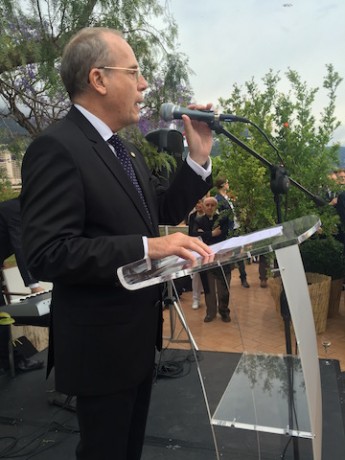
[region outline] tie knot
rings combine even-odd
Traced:
[[[108,140],[107,142],[115,148],[115,150],[121,149],[119,150],[125,150],[125,148],[121,140],[117,134],[113,134]]]

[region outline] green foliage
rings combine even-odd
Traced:
[[[331,279],[340,279],[344,277],[345,273],[344,245],[331,236],[326,237],[322,236],[316,236],[302,243],[300,247],[303,264],[306,272],[310,272],[322,274],[333,277]]]
[[[16,158],[20,159],[28,143],[48,125],[64,116],[71,105],[59,76],[59,62],[64,47],[70,37],[80,29],[87,26],[104,26],[121,30],[135,52],[141,69],[150,85],[142,112],[143,116],[140,128],[144,135],[151,129],[156,129],[159,122],[159,109],[162,103],[170,100],[177,103],[188,103],[191,98],[188,75],[190,71],[187,58],[181,53],[176,52],[177,27],[175,21],[158,0],[121,0],[116,2],[109,0],[34,0],[0,0],[0,83],[0,99],[4,103],[3,116],[11,117],[27,131],[27,138],[17,136],[7,143],[6,148],[11,151]],[[166,168],[168,172],[175,167],[175,160],[165,154],[159,154],[142,139],[135,130],[128,130],[127,136],[133,135],[132,141],[142,146],[149,165],[156,172]],[[162,27],[158,30],[152,24],[152,18],[161,19]]]
[[[231,124],[231,133],[255,151],[259,157],[263,157],[267,162],[261,161],[245,151],[222,134],[218,136],[222,154],[214,162],[215,170],[229,179],[231,191],[236,195],[239,212],[238,217],[245,232],[273,225],[277,220],[277,199],[280,203],[282,212],[282,220],[289,220],[309,214],[319,214],[325,212],[316,206],[310,195],[322,196],[330,181],[327,177],[328,173],[338,165],[338,145],[331,145],[333,132],[339,125],[334,114],[335,109],[336,91],[342,80],[332,66],[328,64],[326,76],[323,81],[323,87],[327,90],[328,102],[321,115],[321,119],[317,121],[313,114],[313,106],[319,88],[308,88],[295,71],[288,70],[286,77],[291,89],[283,93],[279,92],[277,87],[281,79],[279,75],[269,71],[262,80],[262,89],[252,80],[245,83],[243,89],[235,84],[228,99],[219,99],[224,113],[233,113],[248,118],[253,124]],[[276,166],[284,166],[292,182],[287,194],[274,197],[270,187],[271,171],[269,164]],[[325,213],[326,220],[323,225],[334,229],[338,220],[335,211],[328,209]],[[256,126],[266,133],[277,149],[279,154],[269,145]]]
[[[224,225],[228,226],[229,221],[234,221],[235,215],[234,217],[234,212],[231,208],[227,208],[227,209],[220,210],[216,216],[216,219],[213,225],[213,229],[214,229],[220,226]],[[235,236],[234,232],[229,229],[227,237],[231,237]]]
[[[7,108],[6,114],[11,116],[34,137],[49,124],[63,116],[70,104],[59,77],[59,61],[64,47],[69,38],[80,29],[87,26],[105,26],[121,30],[134,50],[143,73],[149,81],[161,70],[165,76],[166,86],[172,93],[178,82],[188,82],[188,67],[186,57],[176,52],[177,27],[174,20],[157,0],[123,0],[115,2],[108,0],[75,0],[71,1],[61,0],[18,0],[12,1],[0,0],[0,96]],[[161,18],[163,27],[159,30],[152,26],[152,18]]]
[[[18,191],[12,189],[11,185],[8,180],[4,175],[2,170],[0,168],[0,201],[3,201],[8,200],[14,198],[18,196]]]
[[[176,166],[176,162],[175,158],[167,153],[163,152],[158,152],[156,148],[145,139],[137,126],[133,126],[122,131],[121,134],[135,144],[143,154],[150,170],[152,171],[159,177],[161,172],[164,170],[171,174],[175,170]]]
[[[8,193],[8,191],[10,188],[10,184],[4,173],[2,169],[0,169],[0,201],[4,201],[5,200]]]
[[[19,160],[23,159],[22,158],[23,152],[25,151],[28,146],[30,142],[30,139],[26,136],[27,137],[21,136],[15,136],[12,140],[7,146],[7,150],[11,153],[12,159]]]

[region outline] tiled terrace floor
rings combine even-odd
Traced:
[[[267,353],[277,354],[286,353],[286,344],[283,320],[276,310],[273,299],[269,288],[261,288],[258,276],[258,264],[252,263],[247,266],[247,279],[250,285],[249,289],[241,287],[237,268],[232,272],[230,304],[232,323],[223,323],[219,317],[210,323],[204,323],[205,307],[203,296],[201,306],[197,311],[191,308],[192,292],[184,292],[180,297],[180,303],[193,338],[199,350],[207,351]],[[317,334],[318,349],[320,358],[326,358],[322,343],[325,338],[331,342],[327,355],[330,359],[339,359],[341,370],[345,372],[345,315],[344,294],[343,290],[340,302],[339,314],[327,320],[327,327],[324,333]],[[164,311],[165,322],[164,331],[165,338],[164,345],[174,348],[190,348],[187,335],[178,317],[171,313],[175,311],[173,307]],[[171,324],[171,317],[175,326],[172,331]]]

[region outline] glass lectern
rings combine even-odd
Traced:
[[[314,460],[321,460],[322,434],[322,408],[320,375],[315,328],[306,278],[298,245],[307,239],[318,230],[321,224],[318,217],[311,215],[286,222],[276,226],[246,235],[232,238],[212,246],[214,255],[210,260],[205,260],[200,257],[192,264],[174,256],[158,260],[141,260],[119,268],[117,274],[120,281],[125,288],[132,290],[140,289],[151,285],[169,281],[194,273],[274,251],[282,280],[299,350],[299,356],[286,355],[284,356],[243,354],[231,379],[211,419],[211,424],[274,433],[278,433],[311,439]]]

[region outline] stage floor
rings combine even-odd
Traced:
[[[301,460],[312,460],[311,441],[307,439],[299,439],[297,446],[285,436],[224,427],[214,427],[214,437],[212,432],[196,365],[193,352],[185,350],[166,350],[161,354],[158,368],[158,375],[153,387],[152,399],[142,460],[216,460],[215,439],[222,460],[271,460],[280,458],[295,459],[294,449],[298,448]],[[5,459],[17,458],[41,460],[71,460],[75,458],[74,452],[78,439],[78,426],[74,411],[49,404],[49,400],[55,397],[53,378],[45,379],[45,369],[18,375],[13,379],[6,375],[0,377],[0,458]],[[326,365],[325,360],[320,360],[322,385],[323,407],[323,460],[345,460],[344,406],[345,402],[345,380],[339,369],[338,361],[332,360],[330,365]],[[240,355],[235,353],[198,352],[198,360],[209,404],[212,415],[237,365]],[[37,356],[45,359],[46,355],[45,351]],[[281,456],[286,448],[285,458]]]

